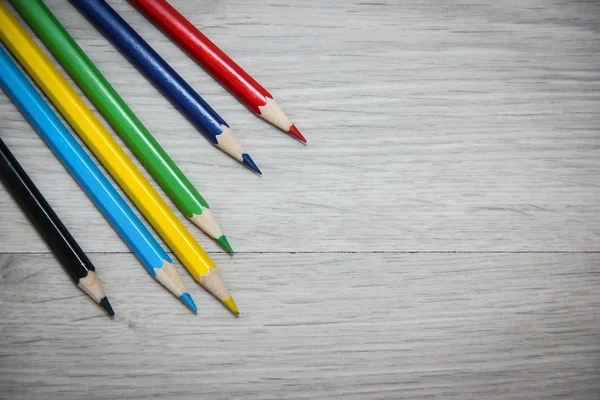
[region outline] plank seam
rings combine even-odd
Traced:
[[[279,251],[281,252],[267,251],[263,252],[259,251],[244,251],[236,252],[235,255],[250,254],[600,254],[600,251]],[[52,254],[51,252],[0,252],[0,255],[37,255]],[[86,254],[95,254],[99,255],[110,254],[133,254],[130,252],[108,252],[86,251]],[[207,254],[215,255],[226,253],[220,252],[207,252]],[[171,251],[166,253],[170,255],[174,255]]]

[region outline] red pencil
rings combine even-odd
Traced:
[[[262,118],[306,144],[306,140],[283,112],[271,94],[240,67],[165,0],[129,0],[137,9],[183,49],[188,55],[194,59],[210,74],[253,112]]]

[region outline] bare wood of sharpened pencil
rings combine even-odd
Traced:
[[[101,299],[106,297],[101,283],[97,275],[94,271],[89,271],[87,276],[79,280],[78,285],[91,297],[97,302],[99,303],[103,300]]]

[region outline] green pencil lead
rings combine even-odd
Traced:
[[[225,235],[223,235],[217,239],[215,240],[230,254],[234,254],[234,252],[227,239]]]

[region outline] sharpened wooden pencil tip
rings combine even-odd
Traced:
[[[259,175],[262,175],[262,172],[247,153],[243,153],[245,154],[242,154],[242,160],[243,164],[247,166],[250,169],[255,172]]]
[[[222,302],[230,312],[232,312],[235,316],[239,316],[241,314],[240,313],[232,297],[230,297],[226,299],[222,301]]]
[[[296,129],[295,125],[291,125],[291,126],[288,131],[288,133],[300,141],[306,144],[307,142],[307,141],[297,128]]]
[[[100,301],[100,303],[99,303],[101,306],[107,313],[111,317],[115,315],[115,313],[110,304],[107,298],[108,297],[103,297]]]
[[[180,300],[192,311],[197,314],[197,307],[193,300],[191,296],[186,292],[187,293],[183,293],[180,297]]]
[[[216,240],[218,244],[230,254],[234,254],[234,252],[227,239],[224,234],[222,236],[217,239]]]

